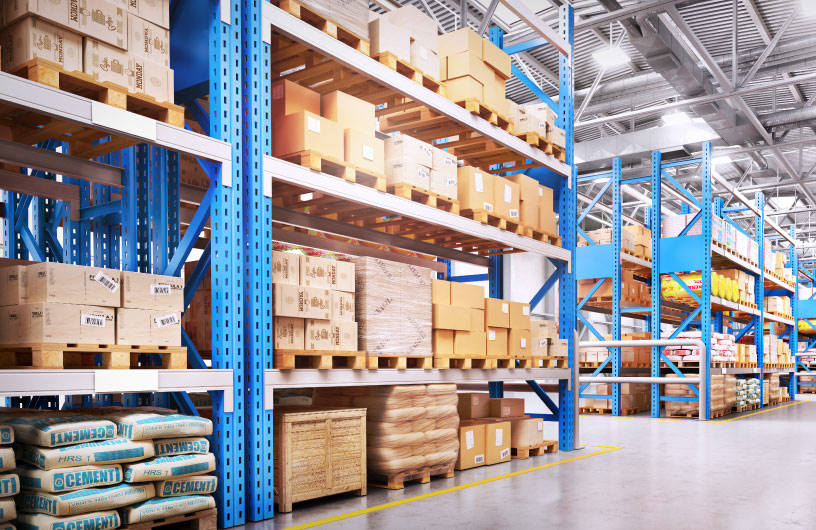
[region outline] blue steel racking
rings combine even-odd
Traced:
[[[722,199],[712,197],[712,181],[714,177],[728,189],[727,183],[712,175],[712,156],[711,143],[703,143],[701,157],[663,163],[660,152],[652,152],[650,176],[622,178],[620,158],[613,159],[612,171],[579,177],[582,182],[606,179],[605,184],[578,218],[577,230],[588,242],[590,246],[578,248],[576,254],[576,279],[597,279],[596,283],[583,300],[578,301],[578,318],[599,341],[605,339],[580,312],[604,281],[611,278],[613,285],[611,316],[613,340],[620,340],[620,321],[624,314],[643,317],[654,341],[661,338],[660,324],[666,322],[665,310],[673,314],[680,322],[669,338],[674,338],[682,331],[694,328],[701,331],[706,350],[700,362],[711,365],[711,331],[721,332],[729,327],[738,339],[752,331],[758,358],[757,368],[730,367],[721,369],[721,373],[744,374],[758,374],[761,388],[764,373],[779,369],[766,369],[763,362],[763,327],[766,319],[784,326],[780,338],[789,338],[792,344],[797,344],[797,330],[792,321],[764,312],[764,296],[792,296],[795,318],[802,304],[796,300],[796,290],[764,274],[764,258],[765,226],[769,226],[791,243],[788,261],[798,271],[793,230],[789,236],[764,217],[764,195],[757,193],[754,204],[738,192],[733,193],[745,206],[724,208]],[[652,194],[647,227],[651,229],[652,254],[650,263],[621,252],[621,184],[650,183]],[[742,269],[755,277],[756,309],[711,296],[711,265]],[[712,213],[755,241],[759,247],[758,266],[753,265],[711,244]],[[685,204],[693,204],[698,211],[678,237],[666,238],[660,236],[663,180],[683,196]],[[612,244],[597,245],[579,225],[599,202],[611,187],[612,191]],[[633,270],[652,285],[650,307],[621,308],[620,299],[620,273],[622,265]],[[691,308],[679,308],[660,301],[660,277],[669,274],[698,305]],[[666,169],[699,164],[702,185],[701,196],[697,198],[677,181]],[[681,379],[685,373],[662,353],[662,347],[652,347],[650,377],[660,377],[663,364]],[[593,371],[593,378],[610,367],[613,378],[621,374],[620,348],[608,348],[611,354]],[[729,217],[730,212],[747,210],[754,214],[754,235],[750,236]],[[659,384],[651,384],[651,415],[659,417],[661,401],[693,400],[697,397],[684,398],[661,396]],[[702,271],[701,292],[699,296],[684,284],[677,273]],[[609,395],[580,394],[580,397],[612,399],[614,415],[620,415],[620,383],[612,384],[613,393]],[[710,376],[705,380],[706,420],[711,418]],[[737,312],[743,316],[742,327],[736,328],[732,320],[722,318],[726,312]],[[686,235],[699,221],[702,233],[695,235]],[[795,396],[795,378],[790,376],[789,385],[791,396]],[[585,382],[579,389],[582,393],[589,384]],[[697,388],[689,384],[695,395],[699,395]],[[684,204],[683,213],[689,213],[689,207]],[[775,323],[770,326],[773,335]]]

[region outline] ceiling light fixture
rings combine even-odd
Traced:
[[[671,112],[673,113],[664,114],[661,118],[664,124],[669,125],[675,125],[687,123],[691,122],[691,117],[685,112]]]
[[[631,59],[626,52],[619,47],[615,46],[602,49],[593,53],[592,55],[596,62],[605,68],[611,68],[625,64],[631,61]]]

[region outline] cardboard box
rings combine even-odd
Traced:
[[[454,354],[454,331],[445,329],[433,329],[433,354],[439,356],[450,356]]]
[[[509,302],[509,307],[510,311],[509,316],[509,327],[512,328],[527,329],[527,330],[531,329],[530,307],[528,303]]]
[[[470,52],[474,54],[478,54],[480,59],[483,50],[482,39],[477,33],[468,28],[465,28],[438,36],[438,53],[440,57],[453,55],[464,52]]]
[[[331,312],[331,318],[335,321],[354,321],[355,317],[355,301],[354,294],[345,292],[332,290],[330,292],[332,309]]]
[[[559,339],[550,339],[549,356],[564,357],[568,356],[568,339]]]
[[[494,199],[495,215],[502,218],[515,222],[519,222],[519,185],[504,178],[499,176],[494,176]]]
[[[490,213],[494,213],[494,176],[491,174],[470,166],[463,166],[458,168],[458,198],[460,202],[460,210],[484,210]]]
[[[493,111],[506,119],[510,114],[509,106],[509,101],[506,97],[506,81],[495,76],[493,79],[483,84],[483,102]]]
[[[307,287],[312,287],[324,289],[328,289],[331,285],[330,278],[330,267],[332,260],[324,258],[302,255],[300,255],[300,285]]]
[[[487,39],[482,38],[482,57],[485,64],[491,68],[500,79],[505,80],[510,78],[511,74],[511,57],[500,48]]]
[[[459,453],[455,468],[461,470],[485,465],[485,424],[466,424],[459,427]]]
[[[330,278],[330,288],[335,290],[352,293],[355,291],[355,266],[354,262],[333,260],[330,269],[331,273]]]
[[[384,147],[386,165],[389,165],[391,161],[410,161],[423,166],[429,170],[433,165],[433,150],[431,145],[408,135],[401,134],[397,136],[390,137],[385,140]]]
[[[491,422],[485,424],[485,463],[488,465],[509,461],[511,457],[510,442],[511,444],[511,423],[506,420],[501,422]]]
[[[540,209],[537,201],[525,201],[521,200],[519,208],[519,222],[526,227],[541,231],[541,218]]]
[[[394,159],[387,161],[385,171],[387,185],[407,184],[427,191],[430,190],[430,175],[431,171],[427,166],[423,165],[412,159]]]
[[[8,267],[0,268],[0,306],[8,306],[28,303],[27,284],[27,280],[28,270],[26,266],[18,265],[13,265]]]
[[[557,218],[555,213],[553,210],[553,189],[543,186],[539,186],[539,196],[540,200],[539,205],[539,227],[541,231],[554,236],[558,234]]]
[[[558,322],[550,320],[531,320],[531,329],[533,337],[548,338],[558,338]]]
[[[470,308],[471,314],[471,331],[485,332],[485,310],[480,309]]]
[[[530,330],[524,329],[511,328],[508,333],[508,355],[513,358],[530,358],[532,355],[532,347]]]
[[[489,327],[496,327],[507,328],[510,324],[510,303],[504,300],[489,298],[485,298],[484,302],[485,312],[485,325]]]
[[[484,85],[478,80],[470,76],[465,76],[445,81],[446,96],[450,101],[458,102],[473,98],[484,101]]]
[[[375,137],[373,133],[366,133],[350,129],[344,129],[344,160],[359,169],[379,175],[385,174],[384,146],[383,141]]]
[[[96,344],[115,344],[116,336],[115,317],[114,308],[75,304],[51,303],[30,303],[18,306],[19,314],[18,343],[57,342]]]
[[[27,293],[29,303],[46,302],[68,304],[79,304],[109,307],[119,307],[121,302],[120,297],[120,271],[100,268],[50,262],[44,262],[28,266],[28,282]]]
[[[546,139],[547,131],[547,122],[534,115],[528,114],[513,116],[512,109],[510,112],[511,120],[514,126],[514,133],[518,134],[531,132],[537,134],[542,138]]]
[[[459,282],[450,282],[451,296],[450,294],[451,305],[463,307],[469,307],[477,309],[485,309],[485,291],[483,286],[470,284]]]
[[[134,345],[138,344],[155,345],[181,346],[181,312],[169,310],[117,308],[115,321],[116,339],[116,344]]]
[[[454,355],[459,355],[482,356],[486,355],[486,333],[474,331],[454,331],[454,342],[453,347],[454,351]]]
[[[509,420],[511,424],[511,447],[524,447],[537,445],[544,441],[544,421],[538,418],[525,418],[513,418]]]
[[[306,87],[288,80],[284,79],[273,83],[271,89],[271,104],[270,108],[272,120],[274,121],[285,115],[294,114],[304,111],[317,115],[321,114],[321,95]]]
[[[458,166],[458,160],[456,156],[442,149],[432,146],[432,169],[446,174],[452,177],[456,177]]]
[[[424,74],[436,80],[440,80],[441,67],[439,58],[436,52],[429,48],[424,41],[416,40],[412,40],[410,44],[410,63]]]
[[[282,284],[273,284],[274,298],[274,316],[282,316],[329,320],[331,316],[331,298],[328,290],[315,288]]]
[[[82,71],[82,38],[73,32],[33,17],[28,17],[0,32],[0,55],[3,71],[12,71],[26,62],[34,58],[41,58],[58,64],[68,71]]]
[[[519,194],[519,198],[521,202],[525,202],[529,201],[537,204],[539,201],[539,188],[541,187],[538,181],[522,173],[508,175],[504,178],[514,183],[518,186]]]
[[[459,416],[461,420],[482,418],[489,415],[489,393],[458,393],[458,403],[457,407]]]
[[[466,77],[471,77],[483,85],[493,80],[495,75],[493,71],[482,61],[481,54],[477,52],[461,52],[445,57],[444,72],[446,86],[449,81],[459,78]]]
[[[293,253],[277,251],[272,251],[272,283],[279,284],[300,285],[300,259],[301,255]]]
[[[471,327],[471,317],[470,308],[460,307],[449,305],[433,304],[433,329],[440,329],[469,331]]]
[[[329,351],[333,350],[332,331],[331,321],[320,319],[305,319],[305,349],[315,351]]]
[[[565,144],[565,132],[563,129],[556,127],[549,127],[548,125],[547,140],[552,143],[556,146],[564,148]]]
[[[130,12],[127,17],[129,37],[128,52],[135,56],[169,69],[170,65],[170,34],[168,29],[163,28]]]
[[[488,356],[505,357],[508,355],[508,332],[507,328],[489,327],[487,329],[487,338],[486,355]]]
[[[320,96],[320,113],[323,117],[335,122],[346,128],[358,131],[372,136],[377,128],[377,120],[375,116],[375,108],[373,104],[341,91],[333,91]]]
[[[168,29],[170,24],[169,10],[170,0],[118,0],[127,4],[128,11],[137,15],[141,18],[158,25],[163,28]]]
[[[397,9],[388,12],[382,15],[382,18],[392,24],[402,25],[407,29],[412,41],[417,41],[421,42],[430,50],[435,53],[438,51],[437,34],[437,25],[434,20],[419,9],[411,5],[405,5]]]
[[[370,48],[370,53],[372,57],[379,55],[386,52],[393,54],[399,59],[409,63],[411,59],[410,38],[409,29],[404,25],[392,23],[380,16],[369,22]]]
[[[273,124],[275,128],[273,152],[273,156],[281,157],[306,150],[312,150],[327,158],[332,158],[339,161],[343,159],[344,151],[344,143],[342,131],[338,124],[308,111],[299,111],[278,118]]]
[[[174,102],[174,75],[172,70],[99,41],[86,37],[84,41],[83,70],[97,81],[114,83],[134,93],[148,95],[161,102]]]
[[[531,350],[531,355],[534,357],[549,356],[549,345],[550,339],[537,337],[534,334],[531,338],[532,347]]]
[[[454,200],[457,200],[458,190],[456,172],[451,176],[450,172],[442,172],[432,169],[430,172],[430,191],[443,197]]]
[[[451,282],[442,280],[432,279],[432,300],[433,304],[444,304],[451,305]]]
[[[356,322],[350,321],[331,321],[331,331],[332,349],[335,351],[358,351],[358,326]]]
[[[86,36],[94,38],[126,51],[128,46],[127,13],[126,7],[122,7],[120,2],[110,2],[102,0],[15,0],[4,2],[5,8],[5,24],[11,24],[20,18],[29,15],[33,15]]]
[[[304,333],[305,335],[305,322],[303,318],[280,317],[274,317],[273,325],[274,341],[274,349],[281,349],[303,350],[305,346]]]
[[[524,398],[489,398],[489,416],[498,418],[517,417],[524,416]]]
[[[125,308],[148,309],[182,312],[184,308],[184,279],[176,277],[125,271],[121,271],[121,307]]]

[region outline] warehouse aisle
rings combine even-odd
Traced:
[[[812,528],[816,522],[816,508],[811,501],[812,484],[806,471],[815,450],[803,448],[803,441],[816,438],[816,401],[810,395],[798,396],[803,400],[734,420],[705,423],[683,420],[652,420],[646,416],[622,418],[581,416],[581,437],[587,448],[579,451],[457,472],[456,478],[412,486],[404,492],[370,488],[368,497],[339,497],[333,502],[304,503],[289,514],[278,514],[274,521],[246,525],[253,530],[290,528],[445,489],[516,472],[520,474],[321,525],[333,529],[465,528],[469,530],[483,529],[534,528],[629,530],[642,528],[679,529],[723,529]],[[549,466],[526,473],[522,471],[544,465]]]

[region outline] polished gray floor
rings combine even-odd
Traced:
[[[291,514],[278,514],[274,520],[246,525],[247,530],[284,529],[349,514],[345,519],[320,524],[321,529],[497,529],[524,528],[654,530],[685,529],[752,529],[816,528],[816,487],[811,470],[816,461],[816,400],[805,394],[802,402],[725,422],[705,422],[627,417],[581,417],[581,440],[585,449],[458,472],[456,478],[407,487],[403,492],[370,488],[367,497],[342,496],[297,504]],[[527,472],[358,515],[353,512],[491,478],[531,470]]]

